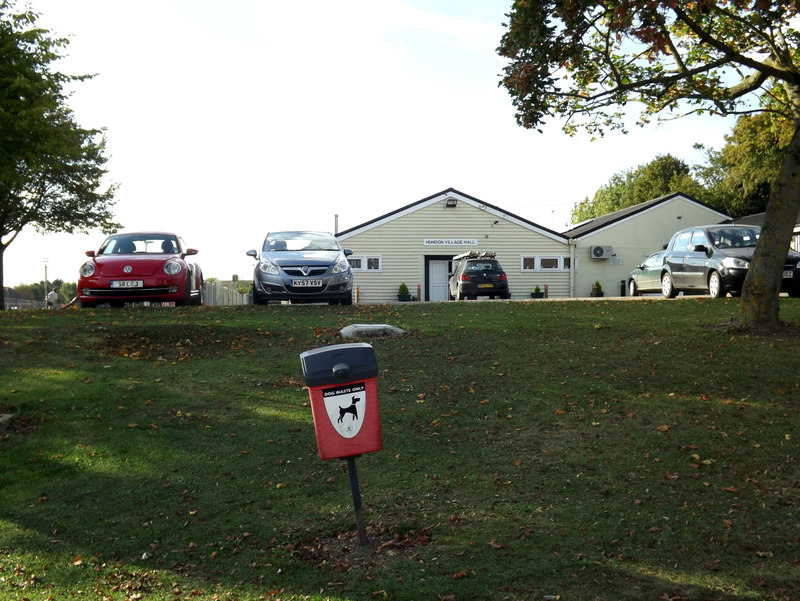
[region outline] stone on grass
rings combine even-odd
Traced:
[[[345,339],[364,338],[393,338],[405,336],[409,333],[401,328],[385,324],[353,324],[345,327],[340,331],[340,335]]]

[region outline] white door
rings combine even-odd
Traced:
[[[429,296],[429,301],[441,301],[449,299],[448,292],[449,264],[449,260],[430,260],[428,267],[429,280],[428,284]]]

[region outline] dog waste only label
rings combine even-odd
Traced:
[[[322,391],[325,407],[330,421],[336,431],[344,438],[354,438],[360,430],[363,422],[366,409],[366,401],[365,384],[361,382],[332,388],[327,388]]]

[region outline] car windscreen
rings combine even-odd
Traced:
[[[175,236],[167,235],[125,235],[110,237],[100,249],[99,254],[105,255],[114,254],[131,254],[135,253],[158,254],[174,254],[179,252],[179,247]]]
[[[267,236],[261,251],[267,252],[284,251],[321,251],[340,250],[338,243],[330,234],[307,232],[280,232],[282,233],[271,234]]]
[[[752,247],[756,245],[760,232],[759,228],[739,227],[734,228],[717,228],[709,229],[709,233],[715,246],[721,249]]]

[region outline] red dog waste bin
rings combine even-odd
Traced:
[[[366,343],[351,343],[327,346],[300,353],[305,381],[308,387],[320,459],[350,457],[380,450],[382,445],[376,378],[378,369],[373,347]]]

